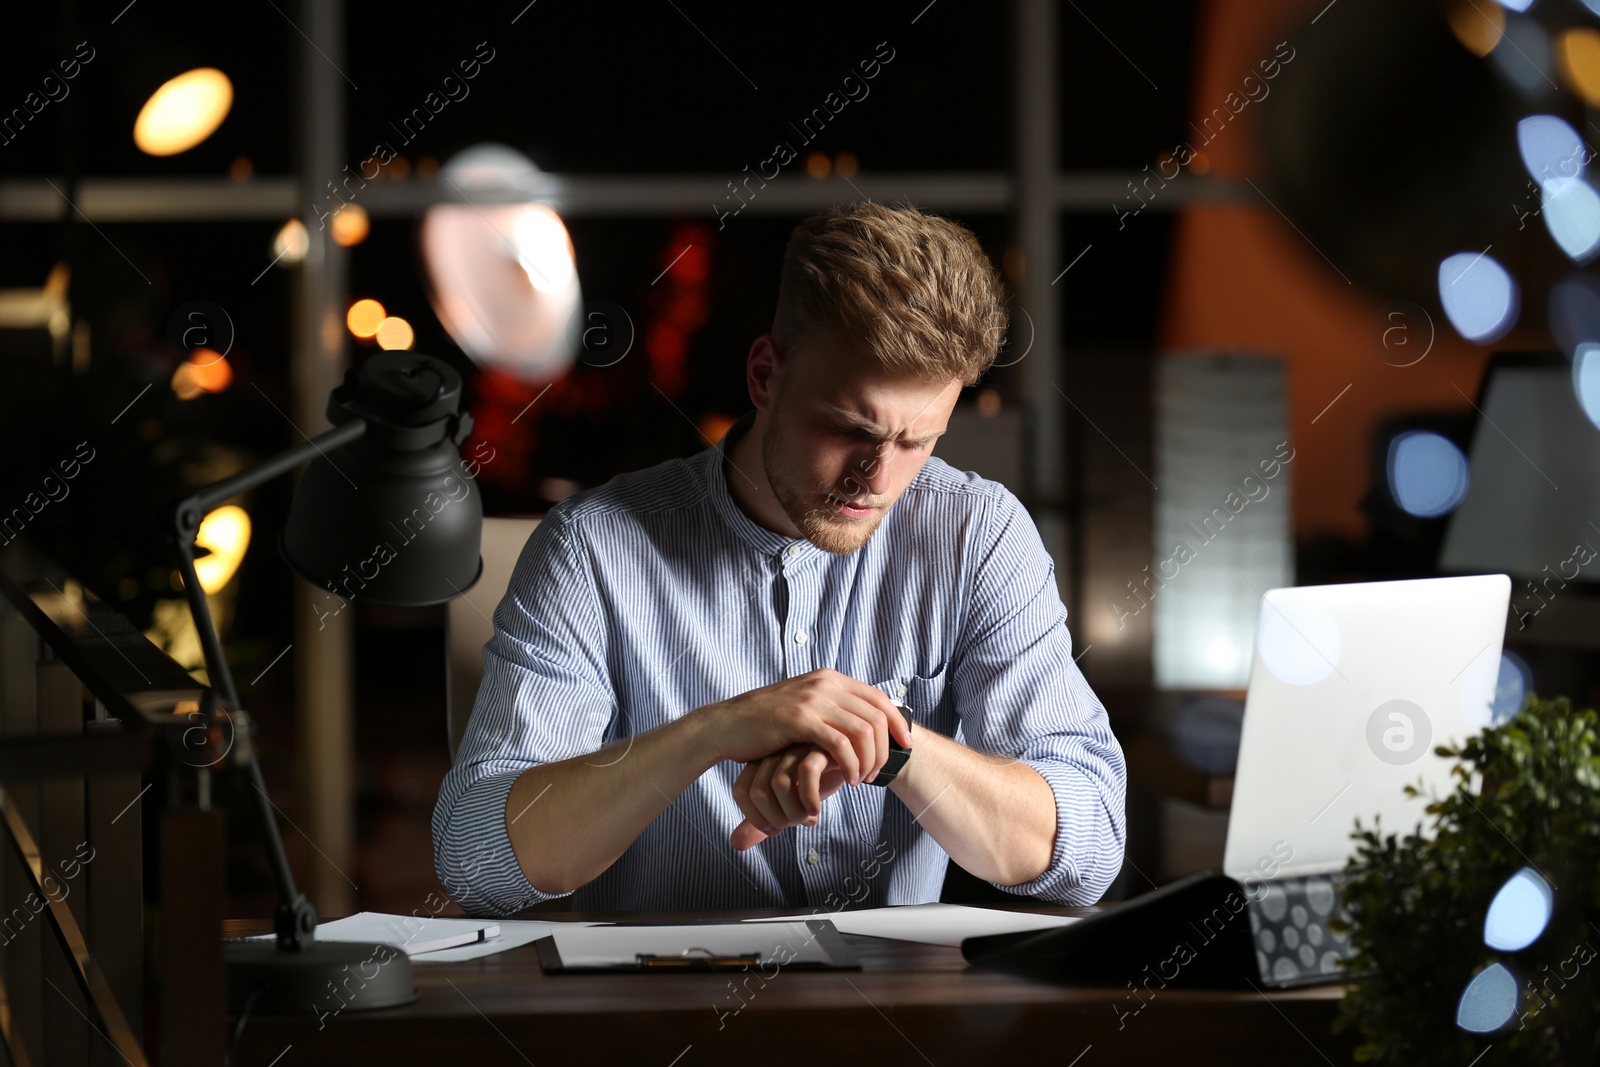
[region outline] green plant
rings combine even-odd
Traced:
[[[1493,1045],[1487,1064],[1594,1064],[1600,1010],[1600,807],[1600,723],[1594,710],[1573,711],[1567,698],[1543,701],[1531,693],[1520,714],[1455,748],[1439,747],[1436,753],[1456,759],[1454,791],[1426,806],[1435,830],[1430,839],[1414,831],[1402,838],[1356,824],[1357,850],[1346,867],[1342,894],[1353,953],[1344,970],[1348,988],[1335,1029],[1359,1027],[1363,1040],[1355,1056],[1361,1062],[1468,1065]],[[1554,887],[1555,913],[1541,937],[1519,953],[1496,952],[1483,943],[1487,906],[1508,877],[1530,865]],[[1468,1033],[1455,1025],[1461,993],[1477,973],[1498,960],[1520,984],[1516,1013],[1501,1029],[1487,1034]]]

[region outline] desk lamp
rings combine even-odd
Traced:
[[[476,583],[480,573],[481,504],[458,448],[473,427],[471,416],[459,411],[461,376],[443,360],[397,350],[376,355],[348,371],[344,383],[331,392],[326,415],[333,429],[172,504],[169,518],[184,588],[198,631],[211,684],[206,706],[223,701],[223,715],[240,711],[238,695],[195,570],[195,538],[205,513],[220,503],[309,462],[295,493],[279,548],[289,564],[305,578],[341,596],[394,606],[423,606],[446,602]],[[251,743],[248,719],[242,715],[231,756],[249,785],[278,896],[274,918],[275,940],[226,944],[230,1010],[237,1014],[248,999],[262,1013],[306,1013],[335,991],[343,1010],[376,1009],[416,999],[407,955],[372,944],[316,942],[316,910],[295,885]]]

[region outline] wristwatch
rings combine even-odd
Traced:
[[[891,751],[882,769],[875,778],[866,784],[883,787],[893,781],[910,757],[911,749],[896,742],[891,734],[889,742]],[[908,704],[901,700],[891,701],[900,709],[906,720],[909,732],[914,726],[914,713]]]

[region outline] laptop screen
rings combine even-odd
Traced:
[[[1424,818],[1428,792],[1440,797],[1454,788],[1449,761],[1433,754],[1437,745],[1461,742],[1490,723],[1510,594],[1510,579],[1502,574],[1278,589],[1264,595],[1259,613],[1224,859],[1224,872],[1246,883],[1341,870],[1354,847],[1350,838],[1358,815],[1366,828],[1380,817],[1383,832],[1410,833]],[[1425,796],[1412,800],[1403,794],[1406,784],[1422,786]]]

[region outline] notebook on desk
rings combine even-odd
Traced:
[[[1435,754],[1437,745],[1458,744],[1491,723],[1510,593],[1509,577],[1485,576],[1273,589],[1261,601],[1224,857],[1224,876],[1197,875],[1056,931],[968,939],[962,946],[967,960],[1042,977],[1116,986],[1151,981],[1210,988],[1288,987],[1336,980],[1349,946],[1327,926],[1339,913],[1338,876],[1352,852],[1355,821],[1406,834],[1423,822],[1429,796],[1454,789],[1450,761]],[[1405,785],[1420,786],[1422,797],[1407,798]]]

